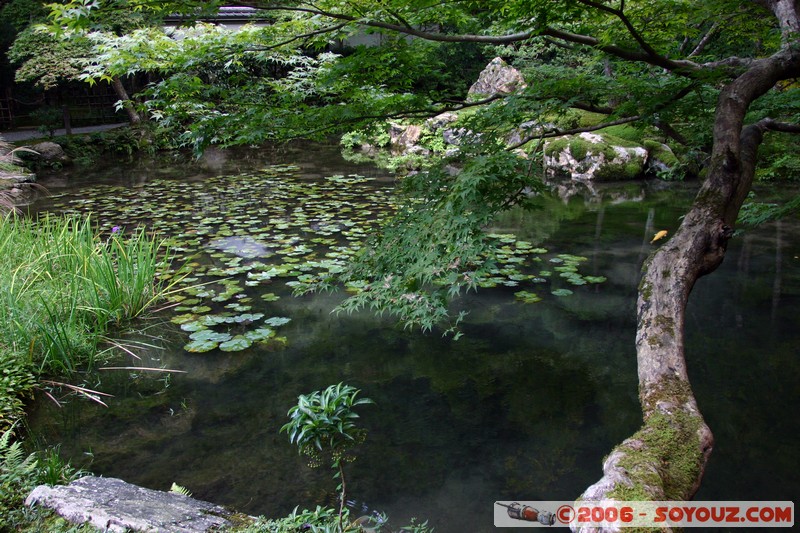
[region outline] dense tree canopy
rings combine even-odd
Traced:
[[[375,279],[374,286],[348,305],[371,305],[393,310],[406,320],[429,326],[446,316],[446,298],[467,285],[490,260],[482,231],[497,212],[521,203],[539,186],[538,163],[544,139],[626,123],[673,145],[686,163],[702,168],[703,187],[678,232],[646,262],[639,295],[637,344],[643,429],[615,449],[606,462],[603,479],[584,494],[588,498],[666,499],[691,497],[697,489],[713,442],[689,388],[683,353],[683,312],[694,281],[717,268],[756,171],[756,152],[768,131],[780,136],[800,132],[800,101],[796,79],[800,73],[800,8],[796,0],[488,0],[474,1],[388,0],[250,1],[237,4],[254,7],[272,24],[232,33],[203,23],[166,31],[155,25],[120,34],[103,30],[103,17],[116,8],[195,17],[216,10],[223,2],[198,2],[77,0],[53,6],[52,25],[65,39],[81,33],[94,47],[82,76],[89,81],[146,72],[155,76],[143,99],[145,113],[182,143],[200,150],[210,144],[240,144],[342,133],[388,119],[431,117],[447,110],[461,111],[460,125],[475,133],[456,155],[429,160],[429,170],[405,181],[410,199],[383,235],[365,248],[353,275]],[[467,101],[465,79],[473,80],[476,64],[499,54],[521,69],[528,87],[512,94],[495,95],[478,102]],[[368,34],[380,36],[380,45],[341,49],[341,42]],[[538,124],[510,147],[506,136],[524,123]],[[665,432],[672,447],[663,447]],[[512,151],[522,147],[526,158]]]

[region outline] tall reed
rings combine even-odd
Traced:
[[[79,366],[93,366],[99,342],[111,330],[138,316],[171,288],[158,280],[168,267],[168,251],[163,250],[163,242],[140,228],[130,235],[115,233],[101,239],[95,232],[89,217],[48,217],[35,221],[10,215],[0,221],[0,343],[17,356],[24,355],[39,373],[69,374]]]

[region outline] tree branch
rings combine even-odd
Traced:
[[[245,49],[245,51],[266,51],[279,48],[296,41],[336,31],[348,25],[347,21],[307,33],[294,36],[286,40],[276,44],[264,47],[254,47]]]
[[[520,141],[507,149],[512,150],[520,147],[530,141],[541,138],[550,138],[563,135],[572,135],[586,132],[595,131],[612,126],[635,122],[642,119],[644,115],[640,114],[635,116],[625,117],[612,121],[602,123],[597,125],[567,130],[553,130],[527,136]],[[694,88],[694,84],[689,84],[667,100],[659,103],[647,115],[655,114],[666,107],[688,95]],[[577,108],[586,109],[585,107],[579,107],[580,105],[571,104]]]
[[[306,130],[301,133],[294,131],[291,126],[287,126],[292,132],[291,138],[311,136],[333,130],[343,125],[357,124],[364,121],[382,120],[386,120],[398,118],[415,118],[432,117],[447,112],[454,112],[473,107],[485,105],[506,96],[501,94],[496,94],[484,99],[471,102],[462,102],[457,105],[432,108],[421,108],[395,112],[367,115],[360,115],[337,121],[335,124],[325,124],[316,128]],[[279,129],[278,125],[273,128]]]
[[[402,24],[395,24],[379,20],[364,19],[343,13],[331,12],[312,7],[288,6],[261,6],[259,2],[240,2],[240,4],[256,8],[265,11],[282,11],[306,13],[354,23],[364,26],[382,29],[414,36],[427,40],[441,42],[470,42],[494,44],[508,44],[526,40],[538,35],[537,31],[533,30],[503,35],[455,34],[449,34],[422,30]]]
[[[687,60],[673,60],[665,57],[632,50],[615,45],[602,44],[600,40],[594,37],[581,34],[577,34],[549,27],[542,30],[541,34],[547,36],[564,41],[589,46],[624,60],[629,61],[646,63],[663,68],[681,76],[693,77],[706,66]]]
[[[621,1],[619,9],[615,9],[604,4],[590,0],[577,0],[583,4],[589,6],[601,11],[604,11],[617,17],[623,24],[629,33],[639,45],[646,54],[653,57],[661,57],[644,39],[640,33],[636,30],[628,17],[624,13],[624,0]]]
[[[360,25],[404,34],[435,42],[465,42],[495,44],[509,44],[525,41],[535,37],[548,37],[562,43],[573,43],[592,47],[611,55],[627,61],[640,62],[660,67],[682,76],[692,78],[701,72],[722,67],[746,67],[750,64],[744,60],[733,58],[720,62],[701,64],[688,60],[674,60],[659,54],[643,40],[624,14],[617,10],[591,0],[578,0],[590,7],[618,14],[643,51],[632,50],[618,45],[604,44],[598,39],[588,35],[578,34],[551,27],[535,29],[502,35],[452,34],[419,29],[412,27],[404,20],[400,25],[380,20],[372,20],[341,13],[327,11],[316,7],[288,6],[273,5],[264,6],[259,2],[240,2],[240,4],[267,11],[280,11],[306,13],[344,21]],[[792,0],[771,0],[779,2]]]
[[[699,55],[705,48],[710,41],[718,32],[720,27],[719,23],[715,21],[712,25],[710,29],[706,32],[692,51],[687,57],[693,57]]]
[[[788,133],[795,133],[800,134],[800,124],[779,122],[771,118],[763,118],[754,125],[765,131],[767,130]]]

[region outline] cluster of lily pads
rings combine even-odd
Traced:
[[[578,272],[578,266],[588,258],[567,254],[559,254],[549,259],[549,263],[553,266],[540,270],[537,275],[531,275],[528,279],[534,283],[544,283],[557,276],[569,284],[575,286],[605,282],[607,277],[584,275]],[[515,293],[515,298],[524,303],[535,303],[542,300],[535,292],[523,290]],[[573,290],[563,287],[550,290],[552,295],[561,297],[573,294]],[[537,257],[533,260],[542,264],[542,259]]]
[[[328,279],[343,271],[361,243],[395,212],[392,188],[360,175],[333,175],[320,180],[304,177],[297,166],[275,165],[256,172],[198,180],[154,179],[141,188],[96,186],[77,195],[68,193],[51,199],[51,210],[70,213],[93,213],[102,232],[143,225],[168,239],[175,267],[170,275],[177,276],[179,268],[185,275],[179,283],[183,290],[173,296],[174,322],[190,335],[185,349],[191,352],[243,350],[257,344],[275,345],[286,341],[274,330],[290,321],[289,317],[269,316],[270,304],[293,292],[304,292],[322,279]],[[553,268],[533,271],[548,251],[504,233],[489,236],[496,242],[494,257],[497,267],[477,282],[480,287],[517,286],[523,283],[543,283],[555,273],[571,285],[602,282],[605,278],[580,275],[578,265],[584,258],[562,254],[549,259]],[[515,293],[521,302],[537,301],[538,296],[523,290]],[[368,283],[353,281],[344,288],[355,293]],[[551,291],[558,296],[570,293],[566,288]]]

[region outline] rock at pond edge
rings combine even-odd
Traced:
[[[75,481],[65,486],[38,486],[30,493],[25,502],[29,506],[36,505],[52,509],[66,520],[78,524],[89,523],[96,527],[115,532],[135,531],[150,532],[203,532],[233,525],[231,518],[233,513],[219,506],[183,495],[148,489],[131,484],[119,479],[88,476]]]

